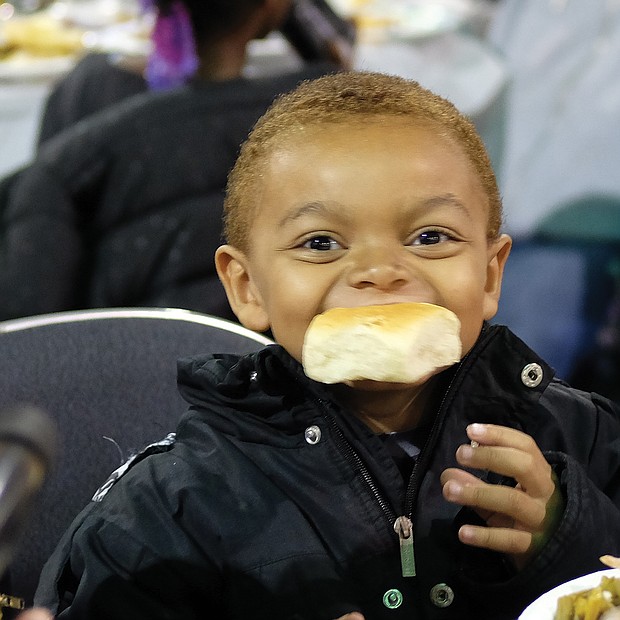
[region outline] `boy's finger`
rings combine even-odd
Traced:
[[[458,447],[456,455],[458,463],[466,467],[491,471],[495,473],[513,478],[519,482],[524,489],[534,496],[539,497],[547,496],[553,489],[551,479],[551,468],[544,458],[536,459],[529,454],[513,448],[489,446],[481,445],[475,448],[467,444]]]
[[[440,474],[440,482],[442,486],[449,480],[454,480],[462,484],[483,484],[485,483],[469,472],[459,468],[447,468]]]
[[[473,423],[467,426],[466,432],[470,440],[475,441],[482,445],[490,445],[514,448],[520,450],[527,452],[534,452],[539,449],[532,437],[523,432],[513,428],[498,425]]]
[[[461,486],[472,485],[481,485],[485,483],[466,471],[456,468],[448,468],[441,473],[440,482],[442,486],[442,491],[445,498],[456,503],[461,503],[452,499],[448,496],[450,487],[454,483]],[[490,511],[485,511],[481,509],[477,509],[476,512],[485,521],[494,513]],[[450,483],[447,488],[446,487],[446,483]]]
[[[32,608],[22,612],[22,613],[17,616],[17,620],[53,620],[53,614],[46,609],[42,608]]]
[[[516,479],[525,475],[528,468],[532,466],[532,461],[527,454],[512,448],[488,446],[481,445],[477,447],[473,447],[468,444],[462,444],[457,450],[456,455],[458,464],[471,468],[493,471],[495,473],[512,477]]]
[[[470,525],[464,525],[458,531],[459,540],[465,544],[513,555],[523,554],[527,552],[532,542],[532,535],[528,532],[504,528],[493,528]]]
[[[477,484],[462,484],[456,480],[452,479],[447,481],[443,488],[444,497],[449,501],[475,509],[484,519],[487,514],[501,513],[512,519],[523,527],[535,530],[539,528],[545,519],[545,504],[531,497],[520,489],[483,483]]]
[[[501,475],[510,477],[516,480],[525,491],[535,497],[547,498],[553,492],[554,486],[551,476],[551,468],[540,452],[534,455],[516,448],[485,445],[474,447],[468,444],[464,444],[457,449],[457,462],[466,467],[488,470]]]

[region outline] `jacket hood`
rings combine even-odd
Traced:
[[[263,443],[272,443],[279,435],[298,436],[309,424],[308,420],[316,414],[312,405],[313,399],[318,398],[321,387],[306,377],[300,364],[295,360],[279,345],[270,345],[254,353],[242,356],[234,354],[208,354],[180,359],[177,365],[177,384],[182,397],[190,404],[192,412],[200,411],[200,417],[225,434],[233,434],[241,439]]]

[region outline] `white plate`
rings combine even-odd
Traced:
[[[413,3],[405,10],[396,23],[387,29],[393,39],[412,40],[425,38],[456,30],[464,24],[469,15],[463,7],[451,6],[442,3],[436,2],[428,4],[426,3],[417,5]]]
[[[360,5],[359,0],[337,0],[334,5],[344,4],[339,8],[342,15],[360,21],[362,27],[359,33],[361,40],[372,40],[376,37],[391,39],[413,41],[435,36],[458,29],[468,21],[476,17],[478,4],[473,0],[398,0],[367,0]]]
[[[520,616],[518,620],[553,620],[556,611],[558,599],[563,596],[599,586],[603,576],[620,578],[620,569],[608,569],[585,575],[560,585],[551,590],[540,597],[528,606]]]
[[[7,60],[0,62],[0,81],[4,80],[11,81],[30,81],[54,79],[59,78],[70,70],[74,65],[76,61],[76,57],[72,56],[60,56],[43,58],[32,57],[25,54],[15,54]]]

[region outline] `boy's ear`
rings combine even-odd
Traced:
[[[243,326],[258,332],[268,331],[270,325],[268,316],[263,306],[262,300],[248,270],[249,263],[246,255],[237,248],[229,245],[223,245],[216,250],[215,257],[215,263],[218,275],[225,289],[231,308]]]
[[[498,239],[494,240],[489,243],[487,270],[487,276],[485,288],[484,311],[484,319],[489,320],[497,313],[501,289],[504,267],[512,246],[512,240],[507,234],[502,234]]]

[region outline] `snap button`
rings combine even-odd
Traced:
[[[403,600],[403,596],[401,592],[397,589],[391,589],[386,591],[383,597],[383,603],[386,608],[391,609],[395,609],[401,606]]]
[[[444,583],[440,583],[432,587],[430,591],[430,597],[431,601],[436,607],[443,608],[450,606],[454,599],[454,593],[451,587]]]
[[[530,388],[534,388],[538,386],[541,382],[543,378],[543,369],[539,364],[535,363],[531,363],[526,365],[523,369],[521,373],[521,379],[524,385]]]
[[[315,445],[320,441],[321,437],[321,430],[317,425],[312,425],[305,429],[304,436],[307,443],[311,445]]]

